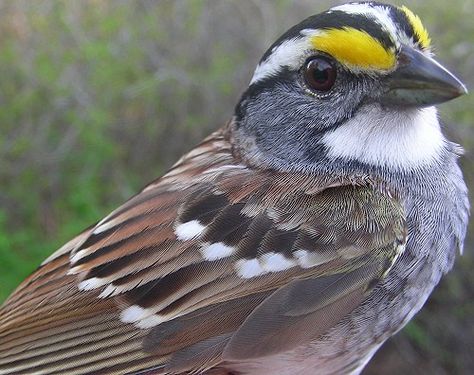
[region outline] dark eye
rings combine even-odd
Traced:
[[[336,68],[333,62],[328,58],[319,56],[321,57],[313,57],[308,60],[305,64],[303,73],[306,84],[312,89],[317,91],[324,92],[329,91],[333,86],[335,82],[336,78]]]

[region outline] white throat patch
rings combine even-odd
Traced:
[[[346,160],[353,160],[372,165],[407,170],[429,165],[437,160],[446,142],[441,132],[436,109],[432,107],[420,109],[400,110],[388,110],[376,105],[361,107],[355,116],[339,127],[323,136],[321,141],[327,148],[329,158],[342,158]]]

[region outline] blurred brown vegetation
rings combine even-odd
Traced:
[[[260,56],[276,37],[293,24],[338,2],[320,1],[260,0],[228,1],[210,0],[114,1],[110,0],[54,1],[0,0],[0,301],[52,251],[82,229],[95,222],[135,192],[148,181],[163,173],[182,153],[228,119]],[[473,229],[472,225],[464,254],[458,261],[453,272],[446,277],[418,317],[378,353],[364,374],[474,374],[472,354],[474,346],[474,287]],[[474,88],[474,3],[457,0],[442,2],[415,0],[408,4],[422,19],[431,32],[439,59],[459,74],[470,88]],[[469,186],[474,186],[474,112],[472,95],[441,106],[440,111],[450,137],[463,145],[467,150],[462,162]]]

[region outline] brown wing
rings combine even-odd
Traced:
[[[185,157],[166,175],[54,254],[9,298],[0,311],[0,373],[126,373],[153,368],[160,373],[176,373],[209,369],[224,360],[263,356],[297,347],[325,332],[362,301],[375,283],[385,275],[405,243],[404,212],[399,202],[368,179],[362,177],[349,181],[254,170],[238,164],[231,156],[229,145],[218,132]],[[290,336],[291,340],[275,339]]]

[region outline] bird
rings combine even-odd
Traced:
[[[457,252],[462,251],[469,214],[468,192],[458,162],[463,148],[444,137],[435,106],[468,93],[463,83],[434,59],[430,37],[420,18],[407,8],[374,2],[340,4],[306,19],[288,30],[266,50],[228,122],[179,159],[169,170],[100,221],[89,227],[48,257],[6,300],[0,309],[0,374],[150,374],[257,375],[358,374],[387,339],[399,331],[421,308],[443,275],[452,268]]]

